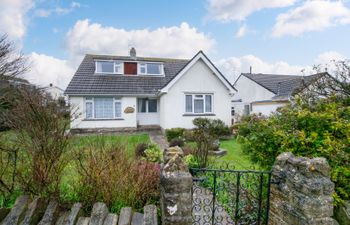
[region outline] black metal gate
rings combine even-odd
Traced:
[[[193,224],[200,225],[223,225],[230,224],[241,225],[245,224],[254,225],[268,224],[271,175],[270,171],[241,170],[221,169],[201,169],[191,168],[191,172],[193,176],[192,201],[192,206]]]

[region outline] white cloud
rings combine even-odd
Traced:
[[[311,70],[311,66],[305,66],[291,65],[283,61],[279,61],[272,63],[267,62],[253,55],[247,55],[240,57],[232,57],[220,60],[216,62],[216,63],[219,68],[223,73],[231,82],[235,81],[241,73],[247,73],[250,71],[250,67],[252,67],[252,73],[264,73],[285,74],[295,74],[293,75],[302,74],[302,69],[306,69],[307,71]]]
[[[25,35],[26,31],[26,27],[27,23],[26,14],[34,5],[33,0],[0,0],[0,33],[4,33],[8,34],[9,38],[14,39],[21,39]]]
[[[243,20],[248,16],[257,11],[268,8],[278,8],[290,6],[294,4],[298,0],[208,0],[208,8],[207,6],[208,13],[207,18],[213,20],[222,21],[220,22],[239,21]]]
[[[298,36],[305,32],[314,31],[320,31],[332,26],[342,25],[346,24],[350,24],[350,10],[346,7],[342,1],[315,0],[313,1],[307,1],[299,7],[292,9],[285,13],[281,14],[277,17],[276,22],[273,28],[272,32],[272,36],[279,37],[287,35]]]
[[[31,67],[30,71],[25,74],[24,77],[26,79],[30,82],[37,85],[42,86],[47,86],[51,83],[65,89],[69,82],[75,71],[68,61],[66,60],[57,59],[57,58],[43,54],[39,54],[33,51],[28,57],[31,63]]]
[[[347,58],[343,55],[335,51],[326,51],[328,52],[324,52],[318,55],[315,61],[316,64],[327,64],[334,60],[337,61],[346,59]]]
[[[152,30],[148,29],[132,30],[128,30],[112,27],[107,27],[97,23],[91,23],[86,19],[84,20],[79,20],[70,31],[66,34],[66,48],[72,57],[80,60],[82,56],[88,53],[108,54],[119,55],[128,55],[128,49],[132,46],[136,47],[137,55],[144,56],[169,57],[191,57],[199,50],[209,51],[213,48],[215,41],[205,34],[198,31],[195,27],[191,27],[185,22],[181,23],[180,26],[162,27]]]
[[[345,56],[337,52],[333,51],[329,51],[319,54],[315,60],[315,65],[318,66],[318,70],[321,72],[326,71],[326,70],[331,74],[332,74],[337,70],[336,65],[334,62],[337,61],[345,60],[346,58]]]
[[[68,8],[67,6],[66,8],[57,6],[57,7],[50,9],[46,9],[40,8],[42,9],[37,9],[35,12],[35,16],[40,17],[48,17],[53,14],[62,15],[68,14],[76,9],[81,7],[81,4],[73,1]]]
[[[73,28],[66,34],[66,49],[69,54],[69,60],[63,60],[54,57],[34,52],[29,55],[31,63],[31,71],[25,74],[24,78],[37,85],[42,86],[47,86],[50,82],[60,87],[65,88],[73,75],[77,66],[81,62],[82,56],[88,53],[122,55],[127,55],[131,44],[136,47],[137,55],[163,57],[192,57],[198,50],[211,51],[215,43],[213,39],[202,33],[198,32],[196,28],[190,27],[187,23],[183,23],[179,26],[168,27],[164,27],[153,30],[145,29],[128,31],[121,29],[110,27],[104,27],[97,23],[90,24],[88,20],[83,20],[77,22]]]
[[[248,31],[248,29],[245,23],[244,25],[240,26],[240,27],[237,32],[235,36],[238,38],[240,38],[244,36],[245,36]]]

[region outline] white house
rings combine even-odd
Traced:
[[[44,91],[50,95],[52,99],[57,100],[60,98],[61,98],[65,99],[64,90],[61,88],[52,84],[51,82],[49,85],[49,86],[42,88]]]
[[[136,128],[142,126],[157,126],[163,129],[178,127],[193,128],[192,120],[197,117],[205,117],[223,120],[228,126],[231,122],[231,99],[236,90],[212,63],[201,50],[190,60],[159,58],[137,57],[135,49],[132,48],[129,56],[86,55],[67,88],[65,92],[69,97],[71,105],[74,109],[75,119],[71,124],[72,129],[115,128]]]
[[[237,117],[253,113],[265,115],[269,115],[279,107],[286,105],[290,101],[292,97],[300,91],[302,91],[305,85],[309,85],[325,73],[314,74],[308,76],[288,75],[266,74],[262,74],[242,73],[235,82],[234,86],[237,90],[237,94],[232,99],[232,107]]]

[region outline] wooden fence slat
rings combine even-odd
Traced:
[[[118,221],[118,216],[117,214],[109,213],[106,218],[103,225],[117,225]]]
[[[58,215],[59,215],[59,211],[58,202],[54,201],[50,201],[43,216],[41,220],[38,224],[39,225],[53,225],[57,219]]]
[[[30,201],[30,197],[26,195],[24,195],[17,198],[14,206],[9,213],[2,222],[1,225],[13,225],[18,224],[18,223],[24,215]]]
[[[36,224],[39,222],[43,215],[47,206],[47,201],[44,199],[40,197],[36,197],[29,205],[24,218],[22,222],[21,221],[21,225],[27,225]]]
[[[81,215],[81,207],[82,207],[81,203],[75,203],[72,207],[69,213],[68,213],[66,218],[65,219],[64,224],[67,225],[74,225],[77,220],[77,219],[79,215],[80,213]]]
[[[132,214],[132,210],[131,207],[125,207],[123,208],[122,208],[120,213],[118,225],[130,225],[131,223]]]
[[[144,215],[140,213],[136,212],[134,212],[132,218],[131,225],[143,225],[144,221]]]
[[[76,225],[89,225],[90,221],[90,218],[88,217],[79,217],[78,221],[77,221]]]
[[[144,207],[144,225],[156,225],[158,224],[157,217],[157,207],[154,205],[148,205]]]
[[[90,225],[103,225],[103,223],[105,219],[109,212],[107,207],[104,203],[100,202],[99,203],[95,203],[92,210],[91,215],[90,221]]]

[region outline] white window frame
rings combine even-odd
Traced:
[[[157,62],[139,62],[138,65],[138,74],[140,75],[144,75],[159,76],[163,76],[164,74],[164,68],[163,63]],[[161,73],[157,74],[148,73],[147,64],[159,64],[160,68],[160,72]],[[142,73],[141,71],[141,67],[145,67],[145,73]]]
[[[137,113],[152,113],[150,114],[154,113],[155,114],[159,112],[159,110],[158,99],[156,98],[138,98],[137,101]],[[139,112],[139,107],[138,100],[140,99],[146,99],[146,112]],[[157,111],[155,112],[149,112],[149,100],[156,100],[157,107]]]
[[[112,60],[96,60],[95,63],[95,74],[123,74],[124,72],[124,63],[120,61]],[[100,62],[114,62],[113,71],[114,72],[109,72],[97,71],[97,64]],[[120,68],[120,71],[117,71],[116,68]]]
[[[213,114],[214,112],[214,94],[210,93],[185,93],[184,100],[185,98],[184,110],[184,114],[193,114],[198,115],[209,114]],[[194,112],[194,101],[195,99],[199,99],[203,100],[203,113],[200,113]],[[191,112],[187,112],[186,109],[186,96],[187,96],[190,95],[192,96],[192,110]],[[207,95],[211,96],[211,111],[209,112],[206,111],[206,96],[209,96]],[[202,97],[196,97],[196,95],[202,95]]]
[[[84,109],[84,119],[89,120],[104,120],[117,119],[121,119],[123,115],[123,111],[122,109],[123,107],[121,98],[111,97],[105,97],[108,98],[113,98],[113,117],[111,118],[95,118],[95,98],[93,97],[85,97]],[[86,103],[92,103],[92,116],[91,118],[87,118],[86,115]],[[120,102],[121,106],[121,116],[119,117],[116,116],[115,108],[115,104],[116,102]]]

